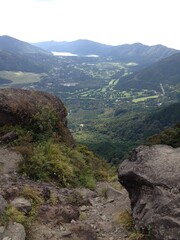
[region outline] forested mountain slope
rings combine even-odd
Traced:
[[[149,67],[141,70],[138,72],[131,75],[125,76],[121,78],[116,86],[117,89],[125,90],[133,88],[134,89],[145,89],[160,90],[160,84],[163,84],[164,88],[167,85],[171,85],[179,87],[180,85],[180,53],[177,53],[161,60]]]

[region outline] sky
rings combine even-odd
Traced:
[[[20,40],[32,43],[37,42],[54,40],[55,41],[71,41],[79,39],[87,39],[111,45],[131,44],[136,42],[140,42],[147,45],[153,45],[160,44],[180,50],[180,16],[179,12],[180,6],[180,0],[0,0],[0,35],[8,35],[16,38]]]

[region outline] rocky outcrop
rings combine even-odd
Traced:
[[[43,92],[30,90],[14,89],[0,89],[0,126],[7,125],[15,125],[17,124],[28,125],[32,122],[32,117],[39,113],[43,108],[48,107],[54,110],[56,114],[58,119],[57,130],[62,140],[71,145],[74,145],[74,140],[67,127],[67,119],[66,121],[67,112],[61,100],[57,97],[51,94]]]
[[[130,157],[121,164],[119,168],[119,177],[120,183],[128,190],[131,201],[131,206],[136,228],[145,231],[154,240],[175,240],[179,239],[180,233],[180,148],[173,149],[172,147],[164,145],[156,145],[151,147],[145,146],[140,146],[131,153]]]

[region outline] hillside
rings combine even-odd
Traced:
[[[52,64],[50,61],[53,57],[50,56],[46,57],[43,55],[29,56],[18,54],[13,53],[0,50],[0,71],[16,71],[29,72],[40,73],[48,71],[48,70]],[[44,58],[44,63],[43,61]]]
[[[17,71],[30,72],[39,73],[46,72],[51,69],[53,64],[54,64],[55,60],[51,53],[27,43],[11,37],[7,36],[0,36],[0,71]]]
[[[119,184],[115,175],[115,169],[97,157],[84,146],[74,146],[74,141],[67,127],[66,110],[60,99],[50,94],[37,91],[30,91],[19,89],[1,89],[0,92],[0,203],[0,239],[37,240],[41,239],[56,240],[60,239],[65,240],[67,239],[72,240],[76,239],[83,240],[95,240],[99,239],[108,240],[113,237],[123,239],[126,235],[132,234],[125,229],[115,219],[117,212],[130,211],[130,205],[127,193]],[[105,181],[115,179],[111,184]],[[106,229],[107,223],[109,227],[107,233]],[[114,188],[118,186],[118,190]]]
[[[51,53],[40,48],[32,45],[26,42],[22,41],[19,40],[9,36],[0,36],[0,50],[1,50],[9,52],[16,54],[42,54],[51,55]]]
[[[76,146],[73,138],[67,126],[67,111],[63,104],[59,98],[48,93],[18,89],[9,89],[0,89],[0,142],[8,144],[15,147],[17,151],[21,153],[23,157],[19,171],[23,174],[34,180],[42,180],[47,182],[51,181],[62,187],[69,186],[85,186],[90,188],[94,187],[97,179],[106,179],[109,173],[105,170],[109,168],[105,162],[95,156],[84,146]]]
[[[176,103],[165,106],[148,111],[145,109],[129,111],[124,111],[120,108],[119,115],[112,116],[108,119],[104,118],[96,120],[94,126],[91,126],[91,133],[88,135],[87,133],[85,139],[82,138],[80,134],[85,134],[81,131],[78,136],[81,143],[85,144],[98,155],[102,156],[109,161],[116,164],[120,162],[128,152],[139,145],[144,143],[148,137],[159,133],[168,127],[172,127],[177,124],[180,120],[180,103]]]
[[[110,57],[114,61],[119,61],[127,63],[130,62],[134,62],[143,66],[149,65],[159,60],[169,56],[179,51],[177,50],[168,48],[162,45],[149,46],[139,43],[131,44],[127,44],[116,46],[107,45],[95,42],[88,40],[76,40],[78,41],[66,42],[58,42],[52,41],[46,42],[34,43],[34,45],[42,48],[49,51],[66,52],[82,55],[97,55],[101,57]]]
[[[160,91],[160,83],[162,83],[164,88],[168,87],[168,85],[171,86],[175,86],[179,89],[180,79],[180,54],[178,53],[177,53],[165,58],[151,66],[131,75],[125,76],[126,77],[121,77],[117,85],[116,86],[117,89],[125,90],[133,88],[134,89],[150,89],[158,91]]]

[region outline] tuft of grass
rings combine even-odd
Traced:
[[[58,203],[59,201],[57,196],[55,194],[51,194],[50,201],[53,205],[59,204]]]
[[[8,205],[3,214],[1,218],[0,222],[2,225],[6,225],[9,221],[11,219],[15,222],[23,224],[27,223],[26,222],[27,218],[24,213],[18,210],[13,206],[12,205]]]
[[[80,212],[79,220],[82,221],[87,219],[88,217],[86,213],[84,212]]]
[[[107,198],[107,187],[103,187],[101,190],[101,193],[104,198]]]
[[[128,231],[132,231],[133,227],[133,219],[130,213],[126,210],[127,211],[121,212],[116,214],[115,218],[115,222],[118,224],[120,224]]]
[[[109,183],[111,184],[110,185],[115,189],[118,191],[121,191],[122,190],[122,186],[119,182],[115,181],[117,182],[114,181]]]
[[[118,212],[116,216],[115,217],[115,221],[117,224],[121,224],[128,232],[128,234],[129,240],[143,240],[147,239],[145,235],[142,233],[138,231],[134,228],[134,224],[133,219],[130,213],[126,210],[126,211],[119,213]]]
[[[129,234],[129,240],[144,240],[145,238],[144,234],[143,234],[139,232],[135,231]]]
[[[25,186],[22,190],[20,194],[24,197],[29,199],[32,200],[33,203],[37,205],[42,204],[44,202],[43,199],[38,192],[34,189],[27,186],[27,187]]]

